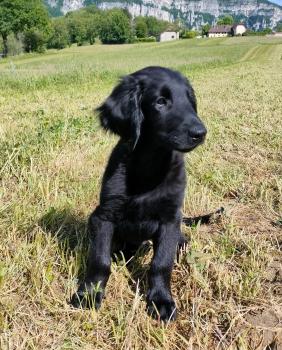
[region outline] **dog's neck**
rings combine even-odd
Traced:
[[[130,158],[130,162],[128,176],[129,184],[134,182],[134,189],[138,188],[137,193],[147,192],[152,190],[164,181],[168,174],[171,168],[171,164],[174,158],[176,152],[165,148],[152,142],[144,141],[140,139],[134,150],[131,154]]]

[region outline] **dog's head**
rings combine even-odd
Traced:
[[[179,73],[166,68],[156,67],[148,67],[125,77],[121,81],[104,103],[98,109],[102,126],[106,129],[118,134],[122,139],[131,141],[134,148],[140,139],[144,139],[169,149],[187,152],[193,149],[204,141],[207,131],[197,114],[197,103],[194,91],[188,80]]]

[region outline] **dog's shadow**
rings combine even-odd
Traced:
[[[75,259],[79,265],[77,268],[79,282],[82,282],[85,276],[86,268],[86,263],[88,252],[89,243],[88,224],[88,217],[84,218],[75,214],[69,209],[58,210],[52,207],[42,216],[38,222],[39,227],[46,233],[57,239],[59,248],[65,257],[70,258],[71,254],[79,254],[82,259]],[[113,253],[112,258],[112,262],[116,264],[117,268],[126,266],[129,276],[128,284],[135,294],[137,286],[138,286],[140,294],[144,294],[147,284],[147,277],[148,265],[142,263],[142,261],[145,255],[149,252],[151,247],[150,243],[146,242],[140,247],[135,255],[129,258],[123,251]]]
[[[79,280],[83,278],[85,271],[85,263],[87,254],[88,246],[87,220],[82,217],[75,214],[69,209],[64,209],[60,210],[52,207],[39,219],[38,224],[44,232],[57,240],[60,250],[66,259],[70,259],[72,255],[79,254],[82,258],[76,260],[79,265],[77,268],[78,270],[78,278]]]

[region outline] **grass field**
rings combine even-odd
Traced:
[[[155,43],[138,45],[73,47],[59,52],[50,51],[43,55],[28,55],[0,61],[0,182],[0,350],[21,349],[163,349],[167,350],[188,349],[282,349],[282,214],[281,209],[282,181],[282,40],[256,37],[191,40],[159,44]],[[152,252],[149,248],[145,257],[138,256],[129,273],[125,261],[113,264],[105,301],[99,313],[73,309],[67,302],[76,289],[78,276],[84,271],[87,242],[86,222],[88,216],[98,202],[101,177],[108,157],[116,138],[102,131],[92,111],[109,93],[121,75],[129,73],[148,65],[162,65],[177,69],[191,79],[198,97],[199,111],[209,130],[206,143],[186,157],[188,184],[183,211],[185,215],[192,216],[209,212],[221,206],[227,208],[224,217],[212,224],[183,229],[191,243],[174,267],[172,288],[179,311],[177,322],[165,325],[151,319],[146,313],[143,293],[146,286],[146,273]]]

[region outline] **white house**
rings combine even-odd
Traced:
[[[162,42],[167,41],[178,40],[179,38],[179,32],[166,31],[168,32],[164,32],[160,34],[160,38],[159,41]]]
[[[237,25],[233,25],[232,30],[232,35],[243,35],[246,31],[247,30],[245,26],[246,25],[240,24],[235,24]]]

